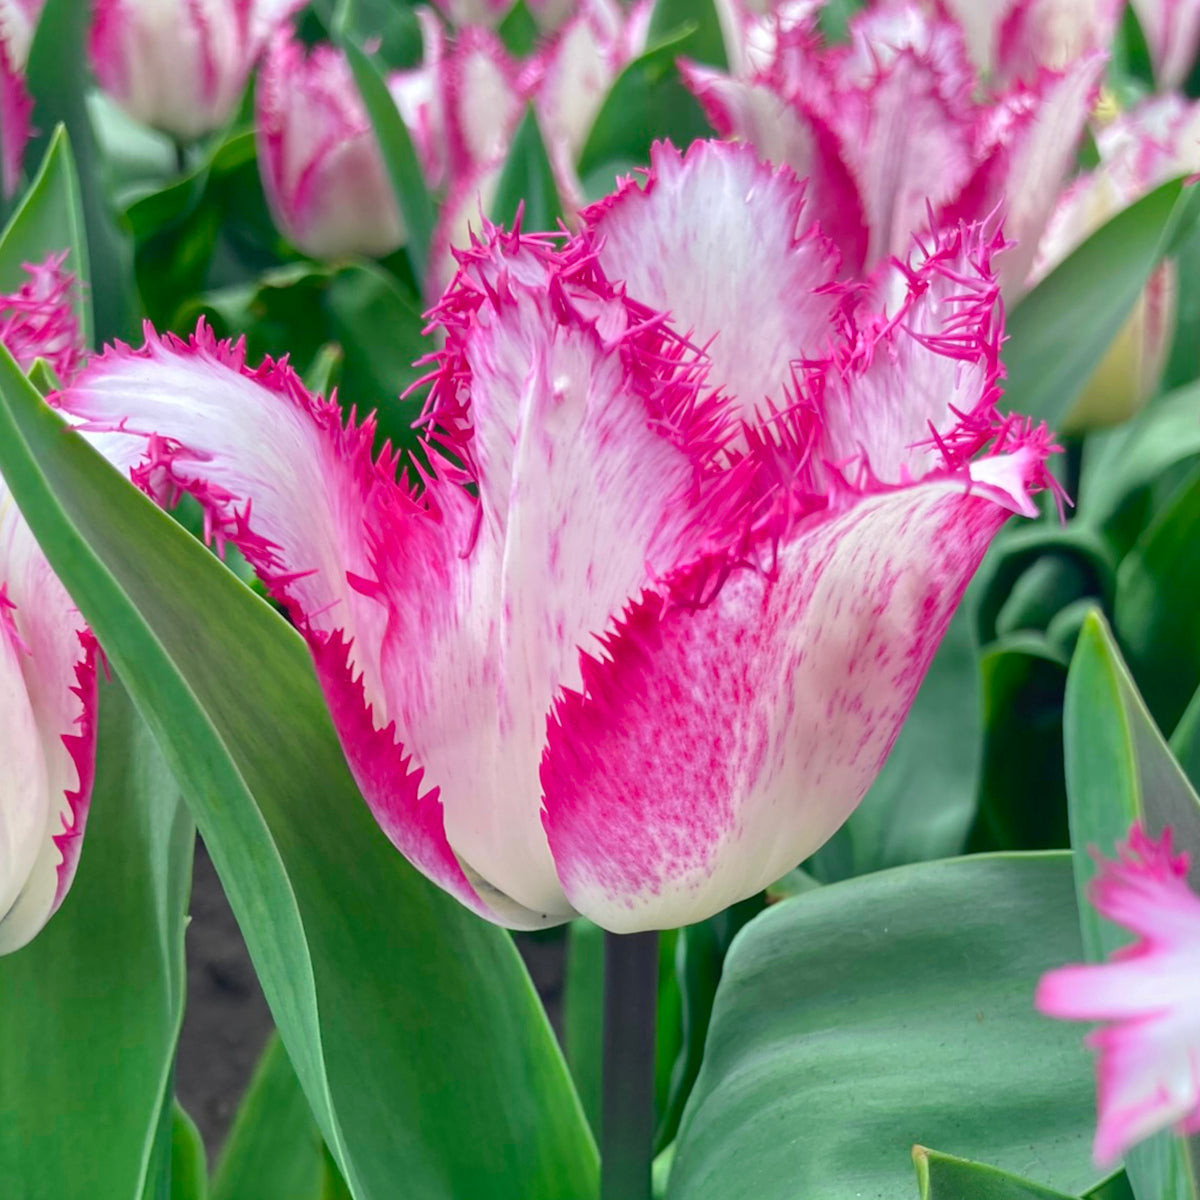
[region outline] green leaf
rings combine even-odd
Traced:
[[[1200,557],[1194,552],[1200,536],[1200,467],[1195,468],[1166,508],[1162,509],[1118,568],[1114,624],[1146,702],[1162,728],[1170,730],[1175,726],[1200,681],[1200,608],[1195,601],[1200,588]]]
[[[127,239],[115,225],[104,187],[104,170],[97,149],[85,97],[91,81],[84,50],[91,11],[88,0],[47,0],[38,19],[26,67],[26,82],[35,102],[32,124],[40,133],[32,138],[30,148],[35,154],[48,150],[60,123],[67,127],[77,170],[90,264],[87,275],[90,280],[97,341],[103,342],[132,333],[134,302],[129,283],[131,276],[131,250]]]
[[[674,45],[678,56],[723,69],[729,67],[724,38],[716,7],[712,0],[657,0],[652,11],[647,36],[647,45],[653,47],[666,43]]]
[[[579,171],[587,195],[593,199],[611,192],[616,177],[648,162],[651,142],[667,137],[678,146],[688,146],[693,140],[711,135],[711,130],[697,101],[680,81],[675,62],[691,31],[686,29],[627,64],[615,81],[595,119],[580,156]]]
[[[818,9],[817,20],[824,41],[829,44],[849,41],[849,23],[862,6],[861,0],[829,0]]]
[[[170,1200],[207,1200],[207,1171],[204,1145],[198,1129],[189,1115],[176,1101],[172,1106],[171,1173]]]
[[[563,211],[551,166],[533,109],[529,106],[515,134],[491,206],[491,218],[495,223],[512,228],[519,205],[523,205],[522,229],[528,231],[555,230]]]
[[[238,1111],[218,1164],[211,1192],[211,1200],[321,1200],[325,1176],[323,1141],[278,1034],[273,1034],[262,1054]]]
[[[558,1048],[510,937],[478,919],[408,866],[373,821],[349,774],[303,642],[291,627],[61,423],[0,348],[0,468],[54,568],[86,615],[158,739],[199,824],[314,1116],[358,1200],[395,1197],[398,1178],[421,1200],[587,1198],[596,1188],[596,1153]]]
[[[65,266],[79,281],[74,301],[75,312],[85,345],[91,345],[93,336],[87,247],[78,181],[65,130],[60,126],[53,135],[35,178],[0,236],[0,291],[13,292],[28,279],[21,266],[28,262],[38,263],[51,255],[67,251]]]
[[[1036,1176],[1048,1186],[1075,1194],[1097,1181],[1089,1158],[1095,1106],[1090,1066],[1077,1029],[1036,1015],[1031,1000],[1038,975],[1081,954],[1069,854],[988,855],[907,866],[824,887],[771,907],[742,931],[726,959],[701,1072],[682,1122],[667,1195],[674,1200],[795,1200],[796,1196],[839,1200],[912,1195],[912,1145],[934,1143],[955,1154]]]
[[[1149,714],[1101,616],[1094,614],[1084,625],[1068,676],[1064,714],[1064,735],[1071,832],[1085,959],[1098,963],[1129,940],[1125,931],[1101,919],[1085,897],[1096,868],[1091,849],[1111,858],[1116,844],[1125,839],[1132,821],[1139,820],[1154,835],[1169,823],[1178,834],[1178,845],[1200,846],[1200,803]],[[1126,1166],[1137,1200],[1198,1200],[1200,1190],[1183,1139],[1160,1133],[1127,1153]]]
[[[418,160],[406,127],[379,71],[352,40],[343,37],[338,43],[346,55],[378,142],[385,167],[405,223],[407,233],[405,252],[414,278],[420,288],[424,280],[436,218],[434,207],[425,185]]]
[[[523,0],[517,0],[497,27],[496,31],[509,54],[516,59],[526,59],[535,52],[541,35],[537,25]]]
[[[940,1153],[921,1146],[913,1146],[913,1160],[917,1175],[921,1200],[1073,1200],[1069,1196],[983,1164]]]
[[[101,683],[97,769],[86,835],[75,880],[58,913],[26,948],[0,959],[0,1173],[6,1198],[26,1200],[140,1200],[150,1179],[161,1113],[170,1129],[172,1063],[184,1006],[184,930],[191,875],[193,826],[153,740],[118,683]]]
[[[970,606],[965,600],[954,616],[889,757],[867,795],[843,827],[811,860],[810,871],[827,882],[911,862],[961,854],[976,811],[983,743],[980,703],[981,683]]]
[[[1004,358],[1007,370],[1006,401],[1009,408],[1048,423],[1053,428],[1061,424],[1134,305],[1154,267],[1194,225],[1200,210],[1200,191],[1177,179],[1162,185],[1114,217],[1088,239],[1020,301],[1008,319]]]

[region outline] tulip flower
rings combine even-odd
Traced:
[[[58,908],[72,882],[80,852],[93,781],[96,707],[96,648],[90,632],[38,548],[29,529],[0,478],[0,765],[0,954],[17,950],[32,938]],[[0,297],[0,339],[25,369],[38,357],[45,358],[62,380],[69,380],[79,363],[79,334],[71,306],[72,283],[59,257],[26,269],[29,279],[16,293]]]
[[[253,68],[273,31],[300,5],[299,0],[196,0],[96,0],[89,35],[89,60],[98,83],[129,115],[182,141],[193,140],[221,126],[233,115]]]
[[[1123,0],[984,0],[942,0],[945,11],[962,26],[973,60],[995,86],[1021,77],[1032,82],[1043,69],[1062,71],[1082,56],[1109,49],[1125,6]]]
[[[1200,169],[1200,107],[1174,95],[1150,100],[1096,131],[1095,141],[1101,159],[1098,168],[1076,180],[1062,195],[1040,244],[1030,283],[1036,283],[1109,219],[1166,180]],[[1147,402],[1157,389],[1174,328],[1176,273],[1174,262],[1164,261],[1154,272],[1125,323],[1063,423],[1064,431],[1081,431],[1114,424],[1129,418]]]
[[[343,52],[327,44],[308,51],[282,31],[271,42],[258,77],[255,100],[258,159],[265,194],[276,224],[299,249],[316,258],[336,258],[351,254],[383,256],[397,249],[405,238],[402,217],[375,136]]]
[[[104,432],[152,495],[196,494],[216,535],[238,545],[306,638],[350,767],[381,827],[413,864],[484,917],[519,928],[563,921],[579,911],[610,930],[627,931],[695,922],[760,889],[821,845],[851,813],[880,769],[971,574],[1009,514],[1036,512],[1030,493],[1044,483],[1045,432],[997,414],[1001,320],[989,241],[958,229],[887,269],[872,285],[838,286],[836,247],[815,227],[804,185],[744,147],[700,142],[685,154],[656,145],[648,177],[584,211],[577,235],[530,235],[487,228],[432,315],[445,337],[433,361],[424,454],[400,477],[392,451],[373,458],[371,421],[344,423],[336,404],[312,397],[284,364],[247,368],[241,346],[217,342],[203,326],[189,342],[152,335],[140,351],[118,346],[93,363],[55,402],[82,428]]]
[[[1163,90],[1180,88],[1184,83],[1200,49],[1200,3],[1195,0],[1130,0],[1143,33],[1154,69],[1157,86]]]
[[[31,133],[30,120],[33,105],[25,84],[24,70],[44,0],[5,0],[0,6],[0,187],[5,198],[11,198],[17,188],[22,170],[24,151]]]
[[[1042,1012],[1058,1018],[1106,1022],[1086,1039],[1097,1050],[1098,1120],[1093,1155],[1101,1166],[1114,1165],[1130,1147],[1159,1130],[1175,1125],[1182,1133],[1200,1132],[1200,899],[1187,884],[1188,855],[1173,853],[1169,828],[1156,840],[1135,824],[1116,861],[1100,860],[1100,871],[1089,887],[1089,899],[1100,915],[1133,932],[1137,940],[1113,954],[1105,964],[1066,966],[1045,974],[1037,988],[1036,1005]]]
[[[906,252],[910,237],[962,220],[982,221],[999,212],[1012,246],[998,262],[1006,298],[1012,299],[1024,289],[1039,238],[1074,158],[1104,62],[1099,54],[1084,55],[1059,72],[1046,71],[984,99],[959,26],[910,4],[865,10],[851,20],[849,45],[823,46],[811,21],[792,27],[776,39],[769,63],[740,76],[685,63],[684,75],[718,133],[746,140],[769,160],[790,165],[800,176],[810,176],[812,213],[838,245],[848,278]]]

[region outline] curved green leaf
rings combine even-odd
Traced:
[[[725,963],[703,1066],[681,1126],[668,1189],[670,1200],[851,1200],[912,1195],[911,1146],[933,1143],[946,1151],[1034,1176],[1049,1186],[1076,1194],[1097,1180],[1089,1155],[1094,1116],[1091,1070],[1076,1029],[1035,1014],[1031,996],[1040,973],[1081,954],[1069,854],[983,856],[903,867],[818,889],[770,908],[739,934]]]
[[[921,1200],[1074,1200],[1061,1192],[1048,1189],[1012,1174],[975,1162],[940,1153],[921,1146],[913,1146],[913,1159],[917,1174]]]
[[[0,1192],[14,1200],[139,1200],[168,1179],[172,1066],[185,998],[183,943],[195,829],[156,745],[119,684],[101,685],[97,770],[86,835],[76,878],[58,913],[27,947],[0,960]],[[159,1125],[166,1129],[168,1154],[156,1159]]]
[[[595,1149],[548,1023],[508,935],[478,919],[410,868],[377,828],[349,775],[303,643],[293,629],[60,422],[0,349],[0,468],[48,557],[98,635],[155,734],[192,808],[243,933],[280,1032],[323,1135],[358,1200],[393,1197],[398,1181],[423,1200],[481,1197],[517,1200],[577,1200],[595,1191]]]

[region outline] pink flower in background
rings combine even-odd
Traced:
[[[1158,87],[1163,90],[1179,88],[1185,81],[1200,49],[1200,2],[1196,0],[1131,0],[1131,5],[1143,32],[1152,62]]]
[[[938,5],[962,26],[971,55],[981,72],[996,86],[1020,78],[1033,82],[1044,68],[1061,72],[1082,56],[1109,49],[1115,35],[1126,0],[937,0],[926,5],[931,12],[939,12]]]
[[[256,84],[255,105],[258,160],[266,198],[277,226],[299,249],[316,258],[336,258],[351,254],[383,256],[397,249],[405,239],[402,218],[383,163],[379,147],[344,54],[329,44],[307,50],[280,30],[267,50]]]
[[[1029,285],[1035,285],[1104,223],[1162,183],[1200,169],[1200,106],[1173,95],[1150,99],[1096,130],[1095,141],[1100,158],[1098,167],[1076,179],[1062,195],[1040,242]],[[1175,326],[1176,265],[1168,259],[1155,270],[1134,309],[1064,423],[1064,430],[1090,429],[1123,421],[1140,408],[1156,392]]]
[[[1098,1122],[1093,1152],[1099,1165],[1113,1165],[1133,1144],[1172,1125],[1187,1133],[1200,1132],[1200,899],[1187,884],[1188,855],[1172,853],[1169,829],[1156,841],[1135,824],[1116,861],[1100,860],[1100,871],[1089,887],[1089,897],[1099,914],[1136,934],[1136,941],[1112,954],[1106,964],[1061,967],[1043,976],[1037,991],[1036,1006],[1047,1015],[1068,1019],[1106,1022],[1086,1039],[1097,1050]]]
[[[0,761],[5,767],[0,773],[0,954],[16,950],[32,939],[59,906],[73,879],[81,847],[93,783],[96,702],[95,645],[90,632],[41,553],[0,478]],[[81,361],[80,338],[72,307],[74,285],[60,256],[26,269],[29,279],[16,293],[0,297],[0,339],[25,369],[38,357],[45,358],[62,380],[69,380]]]
[[[44,0],[0,0],[0,184],[5,198],[13,197],[22,172],[24,151],[31,134],[30,121],[33,105],[25,83],[25,66]]]
[[[229,120],[241,98],[251,71],[271,35],[300,5],[300,0],[95,0],[89,38],[89,59],[99,85],[131,116],[181,140],[192,140],[212,131]]]
[[[420,870],[485,917],[519,928],[563,921],[580,911],[613,931],[673,926],[698,920],[761,888],[822,844],[854,809],[883,763],[969,578],[1010,512],[1035,513],[1030,493],[1044,483],[1045,432],[997,414],[1001,321],[989,245],[958,229],[885,270],[874,286],[836,284],[838,250],[814,227],[804,185],[744,147],[698,142],[685,154],[657,145],[648,177],[581,213],[582,231],[568,238],[485,231],[433,315],[445,338],[433,360],[424,460],[407,480],[390,450],[373,458],[371,422],[345,424],[336,403],[312,397],[284,365],[245,366],[240,346],[217,343],[203,326],[189,343],[151,335],[143,350],[112,349],[55,401],[163,502],[181,490],[200,498],[216,536],[239,545],[306,638],[342,744],[365,798],[389,838]]]
[[[910,237],[962,220],[981,221],[999,215],[1012,246],[998,261],[1002,284],[1009,300],[1024,288],[1042,230],[1070,170],[1103,66],[1101,55],[1084,55],[1061,72],[1044,70],[1031,82],[1020,82],[984,99],[959,25],[929,16],[913,3],[863,11],[851,21],[849,44],[824,46],[812,20],[783,24],[779,17],[768,64],[753,56],[748,73],[737,75],[685,63],[684,75],[719,133],[748,141],[764,156],[809,177],[812,212],[841,250],[844,276],[853,277],[907,251]]]

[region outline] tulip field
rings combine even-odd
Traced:
[[[138,0],[0,0],[0,1200],[1200,1200],[1200,0]],[[275,1027],[220,1136],[180,1102],[180,1028],[213,1028],[187,1005],[193,865],[201,837]],[[521,949],[561,964],[562,996],[534,989]]]

